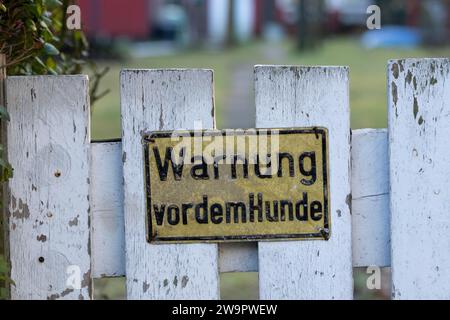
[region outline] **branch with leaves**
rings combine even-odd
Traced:
[[[92,106],[99,99],[108,93],[108,91],[98,93],[99,83],[109,69],[98,70],[95,64],[88,60],[89,44],[82,30],[68,30],[66,23],[68,17],[67,8],[75,1],[69,0],[0,0],[0,54],[6,55],[6,63],[0,63],[0,70],[6,70],[7,75],[65,75],[85,73],[91,75],[91,86],[90,93]],[[4,146],[0,144],[0,183],[5,183],[12,177],[13,169],[6,160]],[[7,277],[5,261],[0,254],[0,283],[8,285],[13,281]],[[9,121],[9,117],[6,109],[0,101],[0,121]],[[0,289],[0,300],[4,295],[4,290]],[[0,243],[0,247],[4,244]]]
[[[1,67],[7,67],[7,75],[65,75],[86,73],[91,75],[93,85],[91,89],[91,105],[108,92],[98,93],[98,82],[106,75],[107,69],[98,71],[96,65],[88,61],[89,45],[84,33],[80,30],[68,30],[66,24],[68,17],[67,8],[74,2],[71,0],[0,0],[0,54],[6,54],[7,64]]]

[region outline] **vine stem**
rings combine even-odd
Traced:
[[[7,263],[9,262],[9,243],[5,240],[8,239],[7,233],[8,227],[8,223],[7,212],[9,208],[9,205],[7,197],[7,184],[1,181],[1,186],[0,190],[1,194],[0,217],[0,255],[4,256]],[[0,104],[6,107],[6,94],[5,89],[6,71],[6,67],[2,67],[7,64],[6,55],[0,54],[0,76]],[[3,119],[0,123],[0,142],[3,147],[3,152],[0,156],[6,161],[7,157],[7,152],[6,147],[7,143],[6,128],[5,122]],[[0,288],[4,286],[6,291],[6,298],[9,298],[10,290],[8,281],[2,281],[0,284]],[[10,275],[8,271],[6,280],[8,280]]]

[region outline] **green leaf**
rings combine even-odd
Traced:
[[[48,57],[46,61],[46,64],[47,68],[51,69],[55,69],[57,67],[56,63],[54,59],[50,57]]]
[[[7,168],[9,164],[7,163],[5,159],[1,158],[0,159],[0,167],[3,168]]]
[[[5,120],[10,121],[10,117],[6,109],[3,105],[0,105],[0,119],[4,119]]]
[[[52,25],[53,21],[48,17],[44,15],[43,17],[42,15],[42,20],[45,24],[45,27],[48,28],[48,25]]]
[[[5,12],[6,14],[7,10],[6,6],[2,3],[0,3],[0,11]]]
[[[59,55],[60,52],[59,51],[55,46],[47,42],[47,43],[44,44],[44,52],[48,55]]]
[[[41,27],[45,29],[48,29],[48,27],[45,21],[43,20],[41,20],[40,23]]]
[[[37,62],[37,66],[39,66],[42,70],[46,70],[47,68],[47,67],[40,58],[36,56],[35,58],[34,56],[34,60]]]
[[[5,182],[9,180],[9,179],[13,177],[13,169],[11,165],[10,164],[6,164],[6,166],[4,166],[2,171],[1,174],[1,182]],[[3,160],[2,160],[3,162],[5,161]]]
[[[51,68],[47,68],[48,72],[52,75],[58,75],[58,74],[55,70]]]
[[[6,284],[8,285],[11,284],[14,286],[15,286],[15,282],[11,279],[9,277],[0,275],[0,281],[2,281]]]
[[[36,26],[33,20],[31,19],[27,19],[25,23],[26,25],[31,31],[36,32],[37,30]]]
[[[3,255],[0,255],[0,274],[4,274],[8,272],[8,266],[6,261]]]
[[[46,4],[49,6],[61,6],[62,4],[62,2],[58,0],[46,0]]]

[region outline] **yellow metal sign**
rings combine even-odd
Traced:
[[[297,128],[293,129],[257,129],[244,130],[151,132],[143,136],[147,202],[147,240],[152,243],[263,241],[313,239],[329,240],[330,234],[328,147],[328,133],[326,128]]]

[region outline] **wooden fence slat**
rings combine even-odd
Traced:
[[[125,236],[123,210],[123,181],[122,144],[119,142],[106,142],[102,143],[92,143],[91,166],[91,188],[92,192],[91,199],[92,225],[92,273],[94,278],[121,276],[125,275]]]
[[[126,70],[121,73],[121,104],[123,139],[124,183],[124,205],[125,225],[127,292],[129,299],[219,299],[218,246],[214,244],[164,245],[149,245],[146,240],[145,219],[145,199],[141,135],[144,130],[194,129],[194,122],[200,120],[204,129],[215,128],[214,117],[213,74],[212,70],[170,70]]]
[[[348,79],[348,67],[308,67],[256,66],[255,72],[256,108],[256,125],[261,128],[276,127],[292,127],[325,126],[329,131],[330,194],[331,236],[330,241],[311,241],[259,243],[259,263],[260,295],[261,299],[352,299],[353,293],[351,235],[351,219],[350,208],[351,204],[350,175],[350,133]]]
[[[353,263],[354,267],[376,266],[385,267],[390,265],[390,248],[389,183],[388,141],[386,129],[364,129],[353,131],[352,136],[352,235]]]
[[[408,59],[407,60],[391,61],[388,66],[388,87],[390,178],[391,195],[390,200],[392,248],[392,293],[394,299],[450,299],[450,257],[449,253],[450,243],[450,150],[449,146],[450,126],[450,59]]]
[[[8,77],[7,82],[7,106],[11,119],[7,126],[8,142],[8,157],[15,170],[14,175],[9,184],[9,235],[11,270],[11,276],[15,283],[11,288],[12,299],[91,299],[91,291],[89,197],[90,117],[88,87],[88,80],[86,76],[37,76],[33,77]]]

